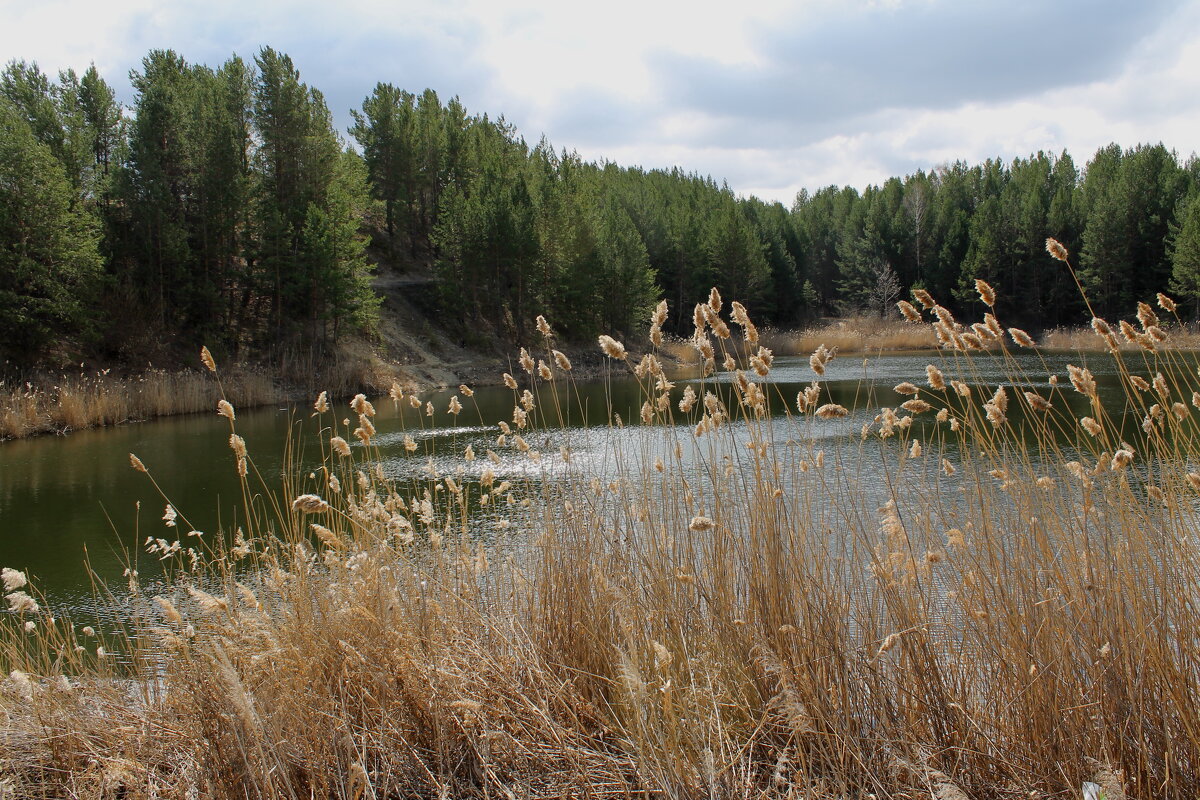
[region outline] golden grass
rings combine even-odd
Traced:
[[[763,332],[762,343],[780,355],[809,354],[822,344],[831,349],[836,347],[840,353],[881,352],[911,350],[928,350],[936,348],[937,340],[929,326],[917,326],[892,318],[883,319],[875,316],[857,316],[830,322],[822,326],[791,332]]]
[[[0,705],[0,779],[19,796],[124,797],[668,797],[672,798],[1079,797],[1084,780],[1106,785],[1110,796],[1193,798],[1200,794],[1200,626],[1196,456],[1200,439],[1188,398],[1199,388],[1193,360],[1165,347],[1117,362],[1126,391],[1123,408],[1101,406],[1086,371],[1075,370],[1049,391],[1013,359],[1005,387],[975,385],[968,398],[949,381],[973,381],[971,353],[957,350],[942,390],[915,374],[907,407],[889,408],[835,450],[812,397],[801,415],[742,375],[730,384],[695,383],[699,396],[689,413],[656,399],[666,379],[652,360],[636,365],[654,426],[620,430],[600,460],[564,459],[576,442],[554,420],[571,384],[528,376],[520,431],[499,426],[496,453],[409,481],[390,479],[373,444],[372,407],[355,401],[360,447],[345,456],[342,406],[322,413],[321,467],[291,470],[277,489],[249,469],[237,538],[205,545],[148,541],[149,555],[173,565],[167,586],[132,585],[122,624],[95,637],[43,612],[20,612],[0,622],[0,661],[9,673]],[[1143,437],[1121,425],[1130,414],[1145,418]],[[1083,426],[1066,406],[1075,397],[1093,424]],[[501,481],[492,468],[535,477]],[[614,369],[633,367],[610,346]],[[566,479],[542,482],[538,471],[552,469]]]
[[[1108,348],[1103,339],[1088,325],[1077,328],[1059,328],[1049,331],[1042,336],[1041,347],[1050,350],[1069,350],[1102,352]],[[1177,321],[1163,329],[1170,337],[1172,348],[1179,350],[1200,351],[1200,330],[1194,326]],[[1127,352],[1141,349],[1137,343],[1119,339],[1120,349]]]
[[[195,371],[151,370],[133,377],[121,377],[102,373],[53,376],[13,386],[0,386],[0,439],[19,438],[51,432],[61,432],[177,414],[211,411],[222,392],[209,376]],[[282,394],[268,375],[255,372],[235,372],[225,379],[224,390],[236,404],[247,407],[279,401]]]

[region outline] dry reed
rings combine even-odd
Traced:
[[[166,588],[133,583],[125,624],[92,636],[42,612],[16,611],[0,623],[0,655],[5,671],[0,782],[21,796],[124,797],[756,797],[1078,797],[1085,780],[1102,785],[1109,796],[1193,798],[1200,792],[1200,616],[1194,459],[1200,440],[1190,412],[1154,413],[1145,404],[1179,405],[1199,389],[1195,367],[1167,345],[1118,362],[1122,376],[1155,375],[1150,401],[1127,380],[1124,409],[1101,405],[1086,369],[1039,391],[1015,359],[1004,386],[978,386],[968,345],[941,369],[902,385],[909,407],[886,408],[841,450],[824,451],[849,410],[805,390],[796,411],[771,410],[772,394],[739,371],[728,384],[697,381],[675,391],[657,359],[611,361],[641,381],[652,426],[613,429],[624,438],[604,454],[620,466],[614,478],[575,464],[570,430],[559,430],[559,455],[530,448],[556,435],[554,410],[571,397],[565,376],[512,378],[520,437],[506,421],[484,465],[433,463],[421,480],[391,480],[370,434],[347,457],[345,410],[318,401],[326,444],[322,468],[290,471],[277,489],[244,472],[245,515],[230,543],[196,555],[165,542],[173,570]],[[535,476],[553,460],[566,482],[497,476],[493,465],[527,465],[512,474]],[[759,352],[719,335],[718,344],[742,371]],[[701,334],[722,304],[716,293],[696,316]],[[1149,421],[1136,438],[1122,420],[1134,408]],[[480,513],[509,538],[479,531]],[[1089,410],[1083,427],[1069,409],[1073,401]],[[361,398],[360,431],[371,421]]]
[[[121,377],[104,373],[63,375],[10,385],[0,383],[0,439],[21,438],[41,434],[105,426],[169,415],[211,411],[222,394],[209,375],[194,371],[151,370],[135,377]],[[246,407],[279,401],[283,395],[267,375],[254,372],[238,372],[223,378],[225,393],[236,406]]]

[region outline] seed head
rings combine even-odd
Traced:
[[[911,323],[918,323],[922,322],[922,317],[915,307],[907,301],[901,300],[896,304],[905,320]]]
[[[518,386],[516,381],[511,374],[506,372],[503,377],[504,379],[504,383],[508,388],[512,390],[517,390]]]
[[[849,412],[845,407],[838,404],[830,403],[824,405],[817,409],[816,414],[819,418],[826,419],[842,418],[848,416]]]
[[[463,408],[457,396],[457,395],[451,397],[448,406],[448,412],[452,415],[457,415],[461,412]]]
[[[330,506],[325,501],[315,494],[304,494],[295,498],[292,505],[293,509],[306,514],[310,514],[323,513],[329,510]]]
[[[133,453],[129,453],[129,458],[131,467],[140,472],[146,473],[148,471],[143,462]]]
[[[341,457],[351,457],[351,450],[347,441],[343,438],[339,436],[335,436],[330,439],[331,449]]]
[[[1059,242],[1053,238],[1046,238],[1046,250],[1052,257],[1063,262],[1068,262],[1069,256],[1067,249]]]
[[[917,395],[919,392],[919,388],[910,382],[902,382],[894,387],[893,391],[902,395]]]
[[[322,391],[319,395],[314,404],[314,410],[319,413],[325,413],[329,411],[328,397],[326,391]]]
[[[715,528],[715,523],[710,517],[699,515],[692,518],[689,524],[689,530],[696,532],[703,532]]]
[[[722,301],[721,296],[716,287],[712,287],[709,294],[708,306],[714,314],[719,313],[722,307]]]
[[[929,292],[923,289],[912,289],[912,296],[919,302],[920,302],[924,309],[930,309],[937,305]]]
[[[26,593],[22,591],[13,591],[5,596],[9,606],[10,611],[17,613],[37,613],[40,609],[39,604],[31,597]]]
[[[932,389],[940,391],[946,388],[944,376],[940,369],[934,365],[931,364],[926,366],[926,371],[929,385]]]
[[[1036,347],[1036,343],[1024,330],[1013,327],[1008,330],[1015,343],[1023,347],[1032,348]]]
[[[217,413],[231,421],[235,421],[235,414],[233,406],[225,399],[218,400],[217,409]]]
[[[547,321],[543,315],[538,315],[536,319],[536,325],[537,329],[544,339],[548,339],[552,337],[552,331]]]
[[[1076,391],[1086,396],[1093,397],[1096,393],[1096,384],[1092,373],[1086,368],[1082,368],[1072,365],[1068,365],[1067,368],[1071,382]]]
[[[664,299],[658,303],[651,317],[652,325],[660,327],[665,323],[668,315],[668,308],[667,301]]]
[[[1160,292],[1156,296],[1158,305],[1164,310],[1172,314],[1176,313],[1176,303],[1168,296]]]
[[[1147,303],[1140,301],[1137,304],[1137,317],[1144,330],[1148,330],[1152,326],[1157,326],[1159,323],[1158,317]]]
[[[519,362],[521,366],[528,374],[532,374],[535,368],[535,363],[525,347],[521,347]]]
[[[606,356],[615,360],[624,360],[627,356],[624,345],[607,335],[600,335],[598,339],[599,344]]]
[[[0,579],[3,583],[4,591],[11,592],[23,588],[27,585],[27,578],[23,572],[6,567],[0,570]]]
[[[202,346],[200,354],[201,360],[205,367],[209,369],[209,371],[215,373],[217,370],[215,363],[210,351],[206,346]]]
[[[993,288],[985,281],[981,279],[975,279],[975,286],[982,302],[988,306],[993,308],[996,297]]]
[[[1052,406],[1051,402],[1034,392],[1026,391],[1024,395],[1030,406],[1034,410],[1042,412],[1048,411]]]
[[[358,415],[371,417],[375,416],[376,412],[372,404],[366,398],[362,393],[355,395],[351,402],[351,407]]]
[[[923,413],[930,410],[931,408],[930,404],[923,400],[915,398],[907,401],[901,404],[901,407],[914,414]]]

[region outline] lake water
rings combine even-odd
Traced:
[[[208,537],[235,527],[241,494],[228,441],[229,423],[214,412],[0,444],[0,565],[25,570],[52,606],[76,609],[87,607],[92,596],[92,573],[101,582],[118,584],[131,559],[143,578],[154,575],[154,558],[140,551],[146,536],[174,538],[194,527]],[[933,363],[973,384],[993,388],[1016,370],[1025,374],[1028,385],[1055,396],[1058,409],[1070,406],[1075,416],[1088,412],[1085,400],[1071,391],[1065,368],[1069,362],[1090,367],[1103,391],[1119,396],[1115,365],[1109,356],[1070,354],[1023,355],[1010,364],[994,356],[976,356],[968,366],[955,366],[952,356],[936,352],[877,356],[840,356],[822,378],[822,402],[836,402],[854,410],[849,418],[828,421],[806,420],[798,433],[832,452],[859,439],[859,429],[885,406],[905,400],[890,389],[905,379],[925,387],[925,364]],[[572,385],[562,381],[558,403],[542,390],[536,412],[549,418],[546,429],[528,436],[531,445],[549,456],[538,464],[509,453],[496,470],[498,479],[527,478],[553,482],[558,448],[570,446],[573,466],[603,479],[627,466],[632,453],[647,454],[628,437],[645,436],[636,423],[642,400],[637,383],[626,371],[608,379]],[[511,419],[514,393],[502,387],[480,387],[456,418],[445,412],[453,390],[421,394],[437,410],[433,417],[386,399],[376,401],[377,442],[384,456],[384,469],[393,477],[417,476],[433,458],[458,465],[468,444],[482,456],[488,447],[496,449],[497,421]],[[318,425],[309,407],[242,409],[237,416],[237,432],[246,439],[253,462],[269,486],[278,483],[289,438],[309,450],[298,454],[302,464],[319,464]],[[773,406],[778,410],[815,378],[805,358],[778,358],[769,379]],[[186,521],[169,530],[163,520],[165,502],[148,478],[130,467],[128,453],[136,453]],[[692,378],[683,371],[677,376],[673,405]],[[627,426],[621,430],[609,426],[609,410],[621,415]],[[416,453],[408,453],[402,445],[406,434],[419,441]],[[352,417],[344,397],[335,406],[338,417]],[[869,463],[854,465],[860,478],[874,469]],[[1058,375],[1060,393],[1051,391],[1050,375]],[[708,379],[729,385],[729,374]],[[921,425],[932,425],[932,415],[922,415]],[[1152,377],[1152,367],[1134,370]]]

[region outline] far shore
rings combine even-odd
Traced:
[[[0,440],[30,437],[213,410],[222,394],[239,409],[285,402],[304,402],[314,391],[297,380],[295,374],[274,374],[260,367],[236,366],[222,370],[221,385],[204,369],[155,369],[117,376],[107,371],[48,374],[32,381],[0,386]],[[832,319],[803,329],[762,331],[759,343],[779,356],[805,356],[823,345],[842,354],[932,351],[939,349],[932,327],[893,319],[861,316]],[[394,382],[407,391],[423,391],[456,386],[461,383],[477,386],[501,384],[505,370],[515,370],[481,353],[475,362],[428,362],[414,366],[390,362],[377,355],[359,356],[335,367],[323,382],[334,392],[386,393]],[[1043,350],[1103,352],[1107,344],[1088,326],[1052,330],[1037,338]],[[600,373],[603,360],[586,343],[567,349],[576,365],[573,376],[583,380]],[[661,353],[680,365],[698,363],[699,355],[686,338],[664,341]],[[1175,350],[1200,350],[1200,332],[1177,326],[1167,329],[1168,338],[1163,346]],[[1139,345],[1121,340],[1122,351],[1137,351]]]

